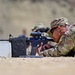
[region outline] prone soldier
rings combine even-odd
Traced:
[[[49,30],[48,26],[47,28],[41,23],[37,24],[32,30],[32,33],[31,34],[32,38],[30,38],[31,45],[32,47],[31,51],[31,55],[35,55],[36,52],[36,50],[39,55],[40,51],[45,51],[44,50],[49,48],[52,47],[52,46],[48,44],[48,41],[53,41],[53,39],[49,37],[47,31]],[[41,50],[39,48],[39,46],[41,46]],[[47,45],[46,46],[46,44],[47,44]]]
[[[51,27],[50,32],[52,33],[52,37],[57,44],[54,48],[51,48],[47,50],[43,51],[43,53],[40,52],[40,54],[47,57],[51,56],[54,57],[65,56],[69,54],[71,52],[72,52],[72,56],[74,56],[75,54],[75,23],[74,25],[70,25],[68,24],[68,20],[67,19],[62,17],[63,18],[58,18],[52,21],[51,23]]]

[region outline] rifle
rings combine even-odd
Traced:
[[[27,43],[29,41],[31,44],[31,48],[32,46],[31,50],[31,54],[29,55],[35,55],[38,48],[37,45],[41,44],[42,42],[44,46],[45,43],[46,45],[48,41],[55,41],[51,38],[48,38],[44,36],[43,37],[41,32],[31,32],[30,36],[32,37],[28,38],[27,39]]]

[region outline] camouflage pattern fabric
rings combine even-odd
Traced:
[[[56,19],[52,21],[50,25],[51,25],[51,29],[52,29],[60,25],[65,26],[65,24],[68,24],[68,22],[67,18],[61,17],[60,18],[56,18]]]
[[[67,33],[64,34],[61,38],[59,42],[55,47],[56,48],[53,48],[46,50],[42,53],[43,55],[49,57],[50,56],[55,57],[64,56],[70,52],[72,49],[75,53],[75,25],[72,25],[67,32]]]

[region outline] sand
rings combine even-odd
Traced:
[[[56,57],[52,58],[54,57],[39,58],[2,58],[4,57],[0,58],[0,75],[75,75],[75,58],[73,57]]]

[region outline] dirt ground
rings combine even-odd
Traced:
[[[45,58],[0,58],[0,75],[75,75],[75,58],[71,57],[53,57],[55,58],[51,57],[47,57]]]

